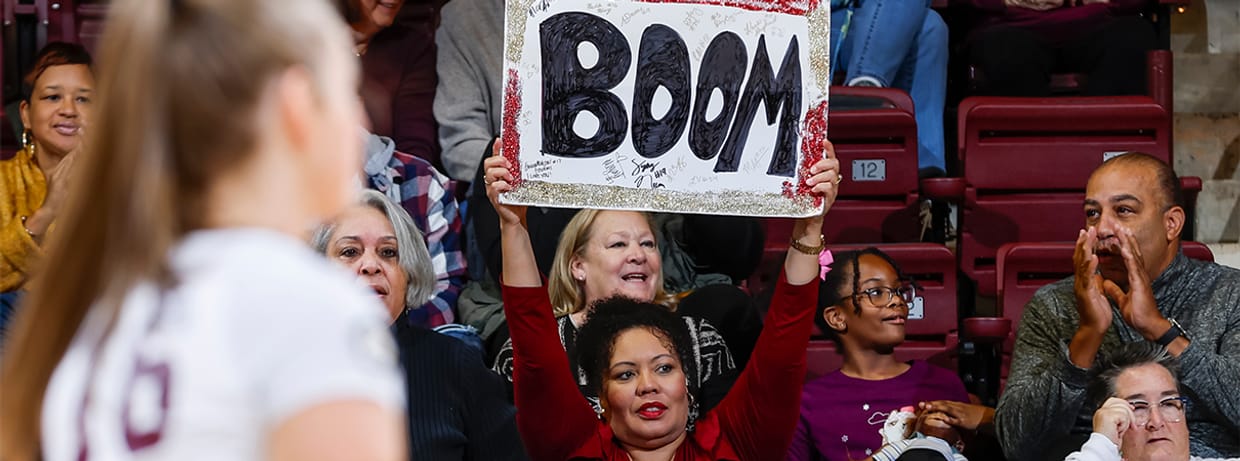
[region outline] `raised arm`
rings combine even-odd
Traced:
[[[566,354],[559,340],[548,292],[543,285],[524,223],[525,207],[500,204],[498,194],[512,189],[508,161],[499,154],[498,142],[494,156],[485,159],[487,192],[500,218],[503,258],[503,301],[513,347],[514,375],[514,399],[518,409],[517,425],[532,460],[561,460],[595,433],[599,423],[589,403],[580,393],[570,370]]]
[[[508,160],[501,155],[501,143],[497,142],[492,145],[492,155],[484,160],[483,180],[487,191],[487,195],[499,218],[503,261],[502,265],[503,281],[504,287],[542,287],[542,281],[535,258],[526,223],[526,207],[501,204],[499,195],[513,189],[512,182],[514,178],[510,171],[511,166]]]
[[[723,430],[741,459],[784,459],[797,424],[801,389],[806,374],[806,353],[818,291],[815,281],[819,271],[817,251],[807,252],[790,247],[765,323],[750,360],[728,396],[716,407]],[[815,195],[824,199],[824,215],[835,200],[839,178],[838,165],[831,144],[826,144],[827,157],[812,166],[807,184]],[[792,237],[805,247],[818,247],[821,252],[823,215],[798,220]]]

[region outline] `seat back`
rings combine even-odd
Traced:
[[[1018,242],[1004,245],[999,251],[998,261],[999,307],[1002,316],[1012,321],[1013,331],[1017,328],[1025,306],[1037,290],[1047,284],[1072,276],[1074,272],[1072,259],[1074,251],[1074,242]],[[1199,242],[1186,241],[1181,244],[1181,250],[1187,257],[1203,261],[1214,261],[1213,254],[1207,246]]]
[[[832,87],[831,109],[828,116],[829,137],[834,145],[844,183],[824,227],[824,233],[829,243],[897,242],[920,241],[917,201],[918,191],[918,143],[913,104],[907,93],[897,89],[844,87]],[[776,223],[769,237],[786,242],[791,225],[791,219]]]
[[[997,289],[994,283],[996,251],[1005,243],[1024,241],[1056,241],[1073,239],[1078,229],[1084,190],[1090,174],[1106,159],[1127,151],[1141,151],[1172,163],[1170,116],[1164,107],[1147,95],[1119,97],[1012,98],[1008,97],[971,97],[961,103],[959,113],[959,153],[966,189],[959,225],[960,267],[977,283],[980,296],[995,296]]]

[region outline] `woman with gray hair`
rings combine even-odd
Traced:
[[[1161,346],[1148,342],[1134,342],[1123,346],[1095,366],[1095,376],[1088,390],[1092,401],[1103,402],[1093,417],[1093,432],[1077,452],[1071,453],[1064,461],[1224,461],[1220,458],[1202,458],[1190,455],[1190,435],[1186,421],[1185,407],[1187,399],[1181,395],[1177,378],[1179,371],[1178,362]]]
[[[312,245],[332,260],[354,271],[359,279],[375,292],[390,313],[408,388],[410,459],[463,460],[524,460],[525,452],[515,426],[515,409],[506,402],[503,384],[484,364],[479,352],[462,341],[403,321],[411,308],[418,308],[432,295],[435,278],[426,244],[408,213],[381,193],[370,189],[361,192],[361,199],[314,233]]]
[[[359,202],[338,215],[335,220],[320,227],[314,234],[312,241],[314,248],[334,261],[355,271],[361,281],[374,290],[394,320],[406,314],[408,309],[420,306],[431,296],[435,279],[431,266],[430,256],[422,236],[406,211],[379,192],[370,189],[362,191]]]

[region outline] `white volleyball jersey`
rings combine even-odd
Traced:
[[[247,229],[199,231],[187,236],[170,255],[177,284],[161,293],[151,284],[136,287],[127,295],[110,335],[104,336],[109,313],[93,307],[52,376],[43,405],[41,433],[45,461],[113,460],[263,460],[268,433],[287,418],[316,405],[344,399],[373,401],[394,411],[404,411],[404,389],[385,311],[374,295],[352,281],[352,277],[293,238],[267,231]]]

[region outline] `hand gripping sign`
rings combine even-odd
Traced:
[[[824,155],[829,77],[829,3],[818,0],[507,0],[506,7],[504,70],[503,151],[512,164],[515,188],[500,198],[505,203],[561,207],[581,207],[757,216],[805,217],[821,212],[821,202],[808,194],[809,167]]]

